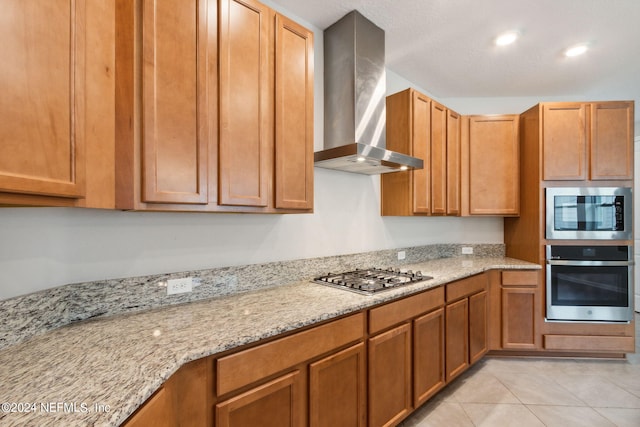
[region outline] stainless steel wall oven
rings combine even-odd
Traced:
[[[633,255],[631,246],[571,246],[547,245],[546,250],[547,265],[546,270],[546,320],[627,322],[633,320]]]

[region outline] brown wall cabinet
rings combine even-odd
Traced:
[[[459,115],[413,89],[407,90],[388,96],[386,101],[387,115],[387,148],[421,158],[424,162],[424,169],[386,174],[381,175],[381,215],[396,216],[429,215],[459,215],[460,173],[460,128]]]
[[[447,112],[447,199],[446,203],[447,215],[456,216],[461,216],[461,116],[457,113],[448,109]]]
[[[117,145],[117,207],[121,209],[250,212],[311,212],[313,205],[313,33],[255,0],[201,0],[166,2],[154,0],[119,0],[117,11],[118,40]]]
[[[430,167],[431,179],[431,215],[446,215],[447,211],[447,110],[445,106],[432,100],[431,105],[431,163]]]
[[[633,180],[633,129],[634,113],[633,102],[595,102],[593,103],[544,103],[534,108],[541,109],[542,120],[540,121],[542,142],[543,179],[547,181],[622,180]]]
[[[0,79],[3,83],[3,93],[0,99],[0,142],[0,204],[99,207],[113,207],[113,185],[114,55],[113,5],[95,0],[40,2],[36,0],[8,0],[3,3],[3,14],[10,18],[0,28],[1,45],[0,53],[4,59],[0,72]]]
[[[408,89],[386,98],[387,124],[386,130],[387,149],[411,155],[422,159],[424,163],[424,168],[419,170],[382,174],[381,179],[381,215],[399,216],[422,215],[429,215],[431,208],[431,176],[430,172],[431,156],[431,99],[412,89]]]
[[[485,215],[516,216],[520,213],[519,172],[519,164],[518,115],[496,115],[494,116],[465,116],[463,122],[463,140],[462,169],[464,173],[462,181],[462,193],[463,215]]]

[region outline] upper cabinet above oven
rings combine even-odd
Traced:
[[[634,110],[633,102],[616,102],[572,103],[544,103],[534,107],[540,110],[540,136],[542,143],[543,181],[576,181],[629,180],[633,179],[632,169],[633,159],[633,132]]]

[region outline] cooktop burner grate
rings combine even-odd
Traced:
[[[338,273],[330,273],[326,275],[314,278],[314,282],[338,288],[366,294],[373,294],[382,291],[396,288],[401,286],[424,281],[432,279],[432,277],[423,275],[420,271],[413,272],[410,270],[404,272],[397,268],[380,269],[378,268],[370,268],[368,269],[357,269],[353,271]]]

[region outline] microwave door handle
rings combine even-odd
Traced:
[[[589,229],[587,225],[590,220],[593,221],[594,211],[593,204],[589,200],[589,196],[579,196],[578,199],[577,216],[578,226],[578,230],[588,231]],[[582,224],[582,226],[579,225]]]

